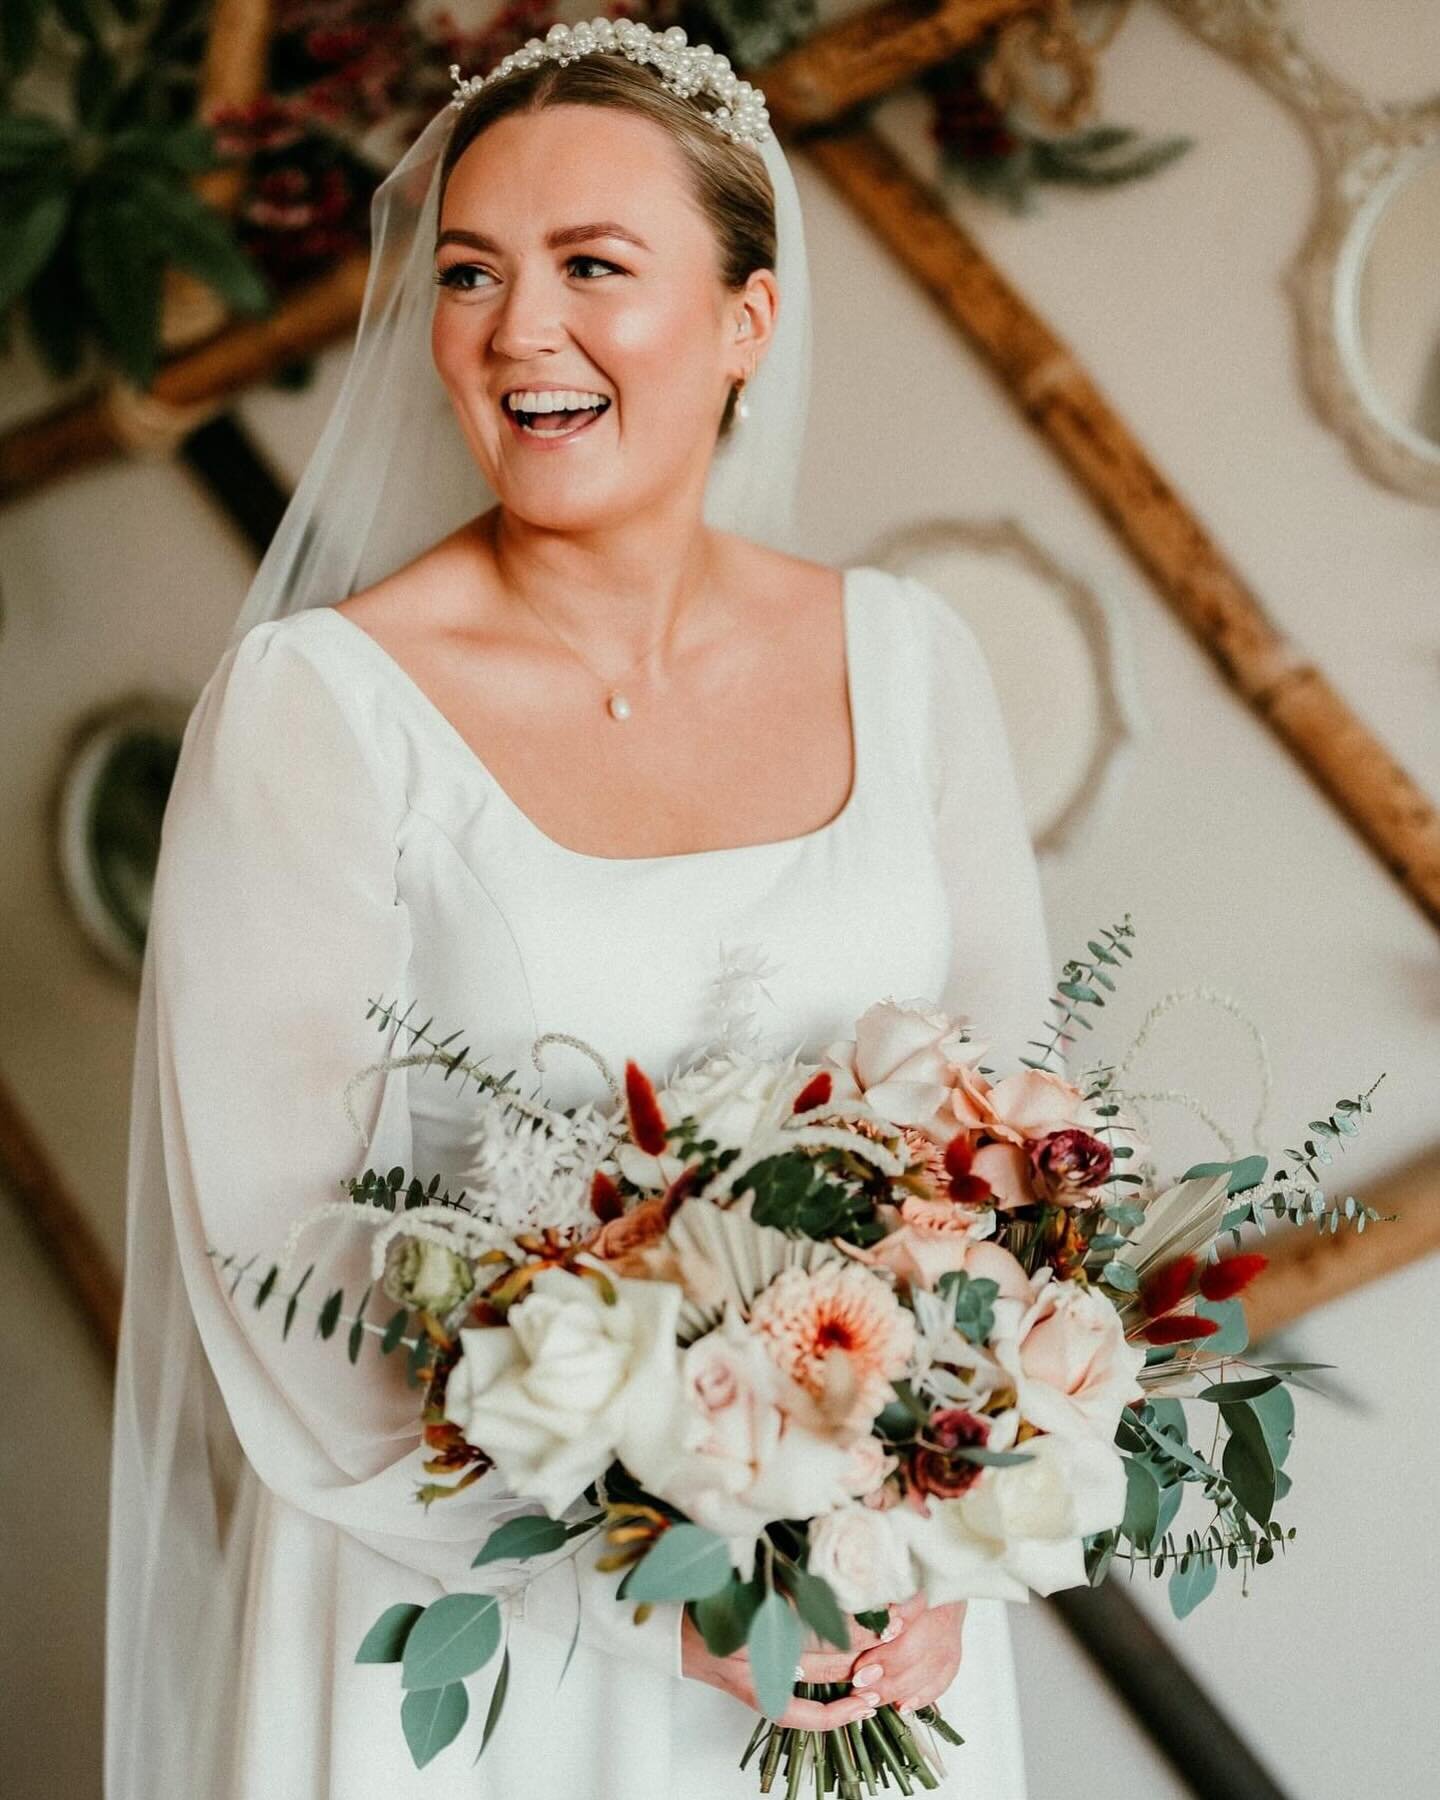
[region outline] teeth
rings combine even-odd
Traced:
[[[539,413],[566,410],[588,409],[608,404],[607,397],[596,393],[578,390],[547,390],[543,391],[521,390],[505,396],[504,405],[513,412]]]

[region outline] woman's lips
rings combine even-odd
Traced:
[[[582,424],[560,432],[540,433],[529,430],[522,424],[516,414],[502,401],[501,408],[513,435],[528,448],[541,449],[557,448],[571,443],[585,435],[607,417],[613,405],[613,401],[590,417]]]

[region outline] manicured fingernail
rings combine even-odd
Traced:
[[[881,1635],[881,1642],[889,1642],[900,1635],[904,1625],[896,1621],[891,1621],[884,1629]]]
[[[874,1685],[880,1678],[883,1672],[882,1666],[874,1664],[870,1664],[861,1668],[854,1676],[852,1685],[856,1688],[862,1688]]]

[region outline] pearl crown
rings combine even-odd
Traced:
[[[705,43],[689,45],[684,28],[675,25],[658,34],[643,22],[599,17],[573,26],[556,22],[543,39],[531,37],[521,49],[508,55],[488,74],[461,79],[459,64],[450,65],[456,110],[492,81],[551,59],[565,65],[588,53],[603,52],[621,54],[631,61],[650,64],[659,69],[663,86],[684,99],[704,90],[722,103],[703,115],[718,129],[738,142],[758,143],[770,135],[768,112],[762,92],[734,73],[728,58]]]

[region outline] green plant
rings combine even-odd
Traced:
[[[228,220],[194,193],[193,177],[224,166],[210,129],[193,118],[206,8],[195,0],[6,0],[0,32],[0,347],[11,348],[14,315],[21,311],[41,359],[57,377],[76,373],[89,346],[141,387],[151,384],[160,356],[163,282],[166,268],[182,269],[216,291],[235,314],[260,315],[273,304],[270,287],[238,244]]]

